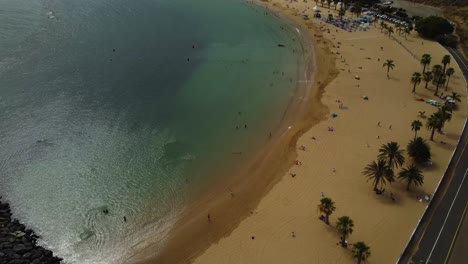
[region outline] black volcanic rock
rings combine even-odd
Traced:
[[[10,206],[6,203],[0,201],[0,264],[58,264],[62,262],[63,259],[53,256],[53,252],[37,245],[36,240],[39,237],[30,229],[28,229],[16,219],[12,219]]]

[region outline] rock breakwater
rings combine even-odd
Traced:
[[[62,259],[53,255],[51,251],[37,245],[37,237],[32,230],[28,229],[16,219],[12,219],[11,211],[9,204],[5,203],[0,200],[0,264],[57,264],[62,263]]]

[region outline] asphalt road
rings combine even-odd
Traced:
[[[409,245],[398,262],[402,264],[410,262],[411,252],[414,252],[412,256],[412,262],[416,264],[420,263],[429,264],[443,264],[448,260],[452,247],[456,247],[460,245],[459,243],[466,244],[468,241],[463,241],[456,239],[462,217],[465,212],[465,207],[468,202],[468,149],[467,145],[468,139],[468,129],[466,126],[459,141],[459,145],[455,153],[437,193],[433,198],[434,199],[421,221]],[[458,51],[450,48],[447,48],[462,69],[466,79],[468,79],[468,63]],[[466,237],[464,233],[461,237]],[[412,250],[417,248],[416,252]]]
[[[419,244],[419,249],[412,259],[414,263],[432,263],[443,264],[448,257],[452,244],[455,238],[460,221],[464,212],[465,206],[468,201],[468,181],[467,177],[468,171],[468,149],[465,144],[463,154],[460,159],[451,183],[443,199],[437,208],[429,223]]]
[[[452,264],[465,263],[468,258],[467,244],[468,238],[468,219],[467,215],[468,213],[467,208],[468,210],[468,204],[466,204],[465,209],[465,213],[462,217],[463,221],[462,221],[457,229],[456,239],[453,244],[451,252],[449,254],[448,260],[447,264]]]
[[[439,8],[426,5],[422,4],[414,3],[409,1],[401,0],[393,0],[394,2],[392,5],[393,7],[405,9],[410,16],[413,15],[421,16],[423,17],[432,15],[437,16],[443,16],[443,11]]]

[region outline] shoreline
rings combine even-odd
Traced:
[[[437,43],[421,39],[414,32],[406,38],[395,33],[391,38],[384,35],[379,28],[371,25],[368,31],[348,32],[311,17],[311,6],[301,2],[287,3],[295,10],[286,10],[300,15],[300,10],[309,9],[311,20],[332,30],[322,33],[331,43],[332,53],[337,54],[336,66],[342,71],[327,87],[321,101],[330,111],[338,113],[337,118],[328,117],[307,131],[297,142],[297,146],[306,146],[308,150],[298,151],[298,160],[303,162],[303,166],[292,166],[288,172],[298,174],[294,179],[285,173],[282,178],[261,201],[251,216],[243,220],[238,227],[195,259],[194,263],[207,264],[228,263],[355,263],[350,250],[335,246],[339,238],[334,226],[337,217],[348,215],[354,220],[355,230],[348,240],[352,243],[363,241],[371,247],[372,254],[367,263],[396,263],[427,204],[417,197],[432,196],[460,136],[467,115],[466,94],[466,85],[458,65],[452,60],[450,66],[455,68],[456,75],[451,79],[450,91],[438,90],[448,94],[452,91],[459,93],[462,99],[450,122],[445,125],[443,134],[437,134],[434,142],[428,139],[429,131],[423,126],[418,134],[429,142],[434,164],[423,168],[424,186],[411,188],[409,192],[400,181],[386,185],[387,191],[383,196],[374,194],[370,185],[362,175],[363,168],[376,157],[380,146],[390,141],[397,141],[402,150],[413,136],[410,125],[414,119],[418,119],[418,111],[425,110],[427,117],[437,109],[423,102],[418,102],[420,98],[441,100],[433,95],[434,87],[425,88],[423,81],[415,94],[411,94],[411,73],[422,70],[418,58],[424,53],[431,53],[433,60],[431,65],[440,64],[440,59],[449,52]],[[330,226],[324,225],[318,218],[317,205],[323,193],[335,201],[338,210],[331,216]],[[387,79],[382,64],[387,59],[395,60],[396,67]],[[318,5],[324,18],[327,10],[335,16],[337,11]],[[267,1],[281,5],[279,0]],[[335,128],[332,134],[326,126]],[[421,118],[424,125],[428,119]],[[346,109],[340,108],[344,102]],[[363,100],[364,95],[370,100]]]
[[[252,160],[224,180],[211,187],[209,193],[202,196],[201,200],[191,205],[187,211],[170,232],[168,241],[166,245],[157,256],[154,255],[155,249],[150,246],[130,257],[129,262],[134,263],[189,263],[211,245],[234,230],[242,220],[248,217],[261,200],[282,177],[287,172],[297,155],[296,144],[298,138],[314,125],[324,119],[329,109],[320,102],[326,84],[333,80],[338,72],[334,66],[334,56],[328,48],[319,48],[312,35],[297,18],[277,8],[272,9],[268,4],[261,1],[254,1],[245,3],[257,5],[268,10],[270,15],[274,15],[283,20],[291,30],[300,29],[302,50],[307,53],[304,64],[298,71],[298,82],[304,77],[310,81],[298,86],[294,96],[290,101],[278,128],[271,140],[257,152]],[[321,61],[329,61],[319,67],[315,62],[319,56]],[[322,77],[320,81],[315,82],[317,75]],[[211,222],[207,222],[207,214],[210,214]],[[245,179],[245,175],[249,175],[249,179]],[[287,128],[293,123],[293,127]],[[276,166],[270,166],[271,162]]]

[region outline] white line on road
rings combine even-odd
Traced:
[[[462,182],[461,182],[454,198],[447,214],[441,229],[432,248],[430,253],[425,263],[426,264],[428,264],[434,250],[442,232],[445,226],[447,220],[449,216],[453,206],[458,196],[459,192],[468,172],[468,168],[467,168],[463,177]]]
[[[457,52],[454,51],[453,53],[458,57],[460,61],[463,65],[465,68],[466,69],[468,69],[468,67],[465,63],[463,58],[458,55]],[[453,49],[452,50],[453,52]]]

